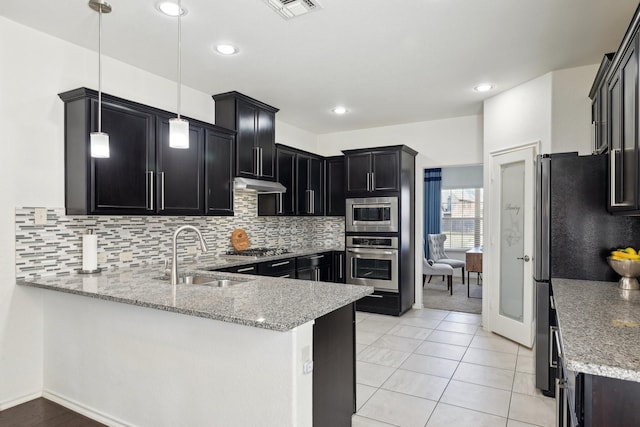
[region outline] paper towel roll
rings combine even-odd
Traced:
[[[97,235],[93,234],[83,234],[82,237],[82,269],[85,271],[92,271],[97,269]]]

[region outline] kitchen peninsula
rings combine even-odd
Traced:
[[[371,287],[255,276],[198,270],[203,267],[191,265],[190,272],[216,279],[232,279],[240,282],[226,288],[181,284],[175,287],[157,278],[159,269],[146,267],[116,269],[96,275],[76,275],[25,279],[18,284],[58,292],[42,292],[44,307],[44,396],[111,425],[304,426],[319,425],[315,416],[337,416],[331,409],[316,415],[327,396],[320,392],[330,390],[335,397],[353,393],[354,301],[374,291]],[[350,414],[343,421],[331,420],[332,425],[350,425]],[[325,382],[343,378],[337,388]]]

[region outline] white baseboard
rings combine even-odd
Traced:
[[[18,405],[38,398],[42,397],[42,393],[43,392],[39,391],[13,399],[9,401],[0,402],[0,411],[2,411]]]
[[[424,307],[424,305],[422,304],[413,304],[412,307],[414,309],[423,309]]]
[[[84,405],[74,400],[70,399],[48,390],[44,390],[41,396],[61,405],[73,411],[111,427],[133,427],[133,425],[122,421]]]

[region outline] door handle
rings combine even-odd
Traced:
[[[530,261],[530,257],[528,255],[524,255],[524,257],[519,257],[516,259],[523,260],[526,262],[529,262]]]

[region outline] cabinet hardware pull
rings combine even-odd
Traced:
[[[165,173],[161,171],[161,210],[165,210]]]
[[[375,172],[371,172],[371,190],[369,191],[375,191]]]
[[[311,213],[313,214],[317,213],[315,211],[315,190],[310,190],[311,192]]]
[[[555,393],[556,399],[555,397],[556,415],[556,427],[565,427],[565,426],[562,420],[564,413],[565,409],[561,408],[564,403],[565,405],[563,393],[560,392],[565,389],[566,385],[565,381],[559,378],[555,378]]]
[[[317,256],[312,256],[308,258],[311,260],[321,259],[324,258],[325,255],[315,255]]]
[[[253,147],[253,156],[254,168],[254,172],[256,176],[260,176],[259,169],[259,147]]]
[[[617,174],[616,165],[617,164],[616,160],[618,156],[622,155],[622,150],[617,148],[610,151],[610,171],[611,193],[611,206],[624,206],[628,203],[618,203],[616,200],[617,187],[616,186],[616,176]]]
[[[383,298],[385,297],[381,295],[377,295],[371,294],[367,296],[370,297],[379,298]]]
[[[239,273],[243,272],[250,271],[254,270],[255,267],[251,266],[253,267],[244,268],[236,270]]]
[[[554,295],[550,295],[550,307],[554,310],[556,310],[555,300],[553,296]]]
[[[147,173],[149,177],[150,187],[150,191],[148,197],[148,198],[150,205],[149,210],[153,210],[154,208],[154,172],[152,171],[148,171]]]
[[[285,274],[287,275],[280,276],[280,278],[289,278],[292,276],[289,274]]]
[[[343,255],[341,254],[340,253],[338,257],[339,261],[339,278],[342,279],[343,275]]]
[[[263,175],[263,150],[260,146],[258,149],[259,157],[259,176],[262,177]]]
[[[371,184],[370,177],[370,172],[367,172],[367,191],[371,191],[371,187],[370,182]]]
[[[283,193],[278,193],[276,196],[278,197],[279,203],[279,209],[278,213],[281,214],[283,214]]]
[[[558,328],[554,326],[550,326],[549,329],[549,367],[552,368],[557,368],[557,362],[553,360],[553,348],[555,344],[554,343],[554,330]]]
[[[286,265],[290,263],[290,261],[286,261],[282,262],[276,263],[270,265],[270,267],[276,267]]]

